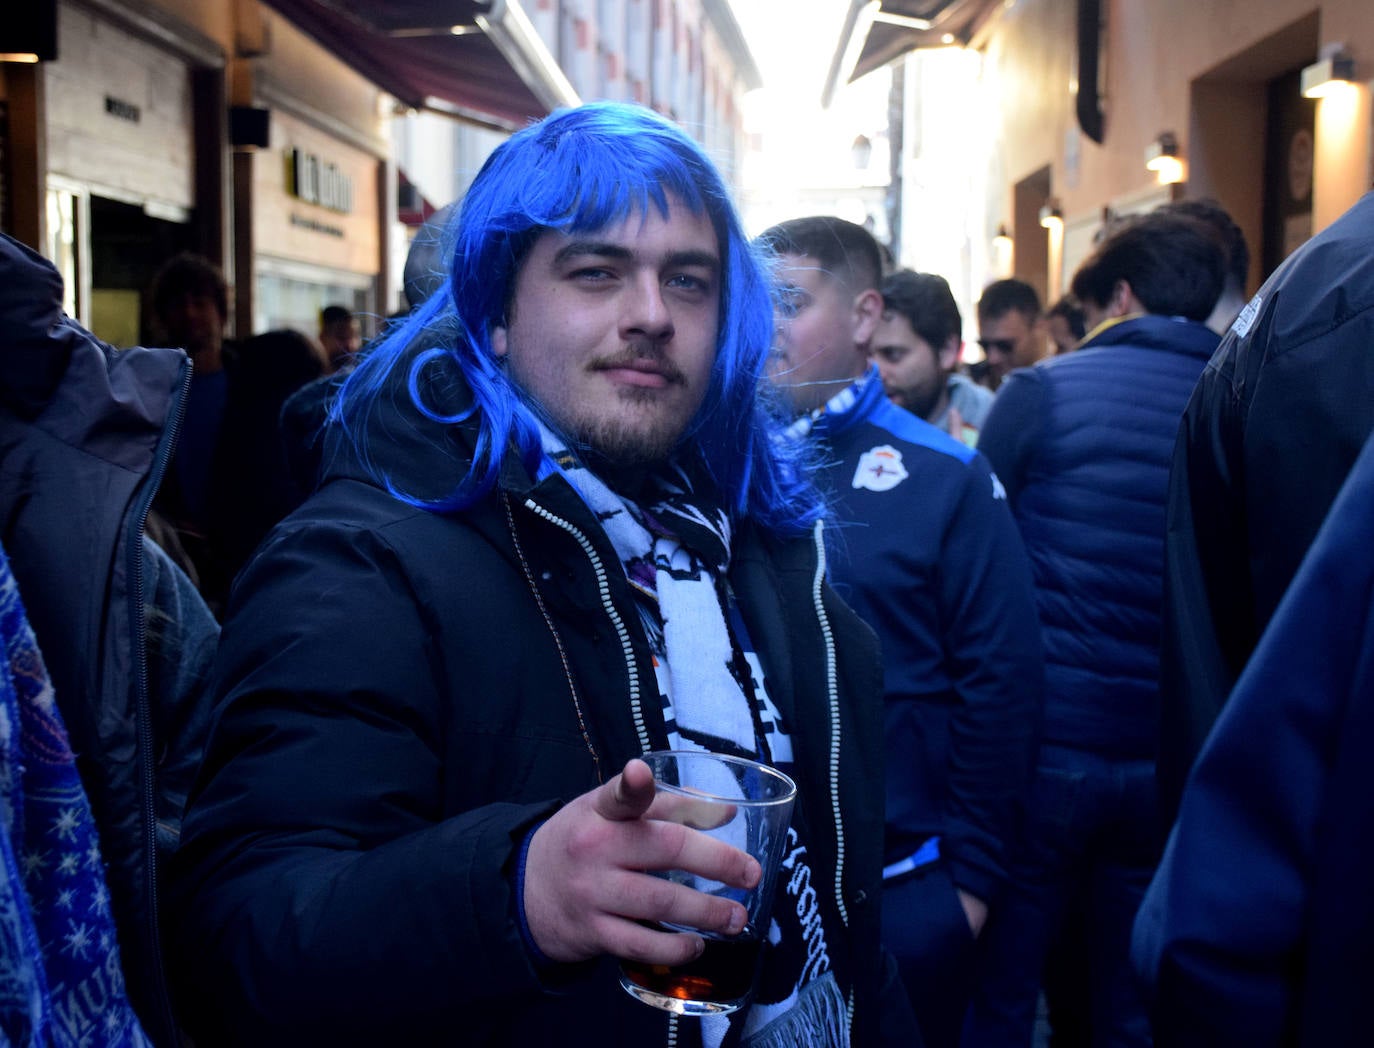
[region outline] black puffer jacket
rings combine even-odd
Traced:
[[[199,700],[217,634],[213,620],[186,580],[142,534],[149,506],[171,451],[191,364],[180,350],[112,350],[61,313],[62,280],[51,264],[16,241],[0,235],[0,531],[53,685],[98,827],[130,996],[145,1028],[158,1045],[175,1045],[158,944],[158,837],[165,851],[175,844],[183,799],[198,759],[206,717]]]
[[[1163,809],[1171,822],[1193,760],[1302,561],[1374,423],[1374,195],[1368,192],[1356,205],[1292,255],[1263,286],[1233,326],[1200,379],[1183,418],[1171,474],[1166,547],[1167,569],[1161,659],[1163,717],[1159,771]]]
[[[663,1045],[693,1043],[696,1028],[631,1000],[619,987],[612,960],[589,966],[554,994],[533,968],[517,929],[510,870],[519,841],[552,810],[619,772],[626,759],[667,744],[651,662],[620,562],[595,518],[561,476],[534,484],[516,462],[507,462],[499,492],[459,515],[428,512],[405,505],[337,459],[333,475],[264,545],[237,582],[216,669],[216,720],[178,860],[181,963],[191,991],[193,1031],[208,1043],[271,1044]],[[879,1043],[879,997],[896,989],[880,958],[878,915],[883,818],[880,671],[873,636],[821,581],[820,536],[779,542],[744,526],[736,536],[730,579],[775,701],[792,732],[817,893],[844,906],[848,930],[829,946],[839,984],[852,1003],[855,1044]],[[379,464],[421,495],[439,496],[463,467],[463,436],[412,416],[386,424],[397,435]],[[909,1026],[888,1043],[913,1043]]]

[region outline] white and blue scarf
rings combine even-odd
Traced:
[[[543,449],[599,520],[622,562],[628,580],[640,598],[641,619],[655,657],[664,703],[665,724],[671,746],[734,754],[773,763],[778,756],[790,761],[792,747],[766,693],[761,671],[735,643],[728,624],[729,599],[725,586],[731,551],[731,521],[722,509],[703,506],[686,469],[672,463],[650,478],[647,505],[640,505],[616,493],[577,459],[550,430],[543,429]],[[770,941],[780,951],[778,964],[760,986],[753,1005],[743,1014],[702,1017],[699,1028],[704,1048],[719,1048],[733,1023],[741,1024],[741,1046],[752,1048],[842,1048],[849,1043],[845,1001],[829,965],[828,950],[803,843],[793,827],[770,928]],[[782,753],[768,752],[770,736]]]
[[[652,501],[644,507],[614,492],[545,429],[542,434],[545,450],[597,518],[619,555],[629,582],[652,613],[641,616],[654,648],[667,653],[666,667],[677,730],[685,742],[698,748],[758,757],[756,721],[737,677],[736,655],[723,612],[720,584],[728,571],[731,543],[731,524],[724,510],[699,506],[687,471],[671,465],[652,478]]]

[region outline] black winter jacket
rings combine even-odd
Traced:
[[[1159,774],[1166,824],[1172,820],[1192,762],[1307,551],[1374,423],[1374,195],[1370,192],[1337,221],[1294,253],[1269,279],[1234,324],[1201,377],[1182,420],[1171,474],[1166,549],[1167,568],[1161,660],[1162,722]]]
[[[191,363],[179,349],[112,350],[61,313],[62,281],[51,264],[18,242],[0,234],[0,540],[9,555],[97,822],[130,997],[145,1029],[157,1045],[176,1045],[159,949],[159,836],[164,852],[176,843],[182,803],[199,756],[206,711],[199,700],[217,634],[213,620],[187,580],[142,534],[149,507],[172,448]]]
[[[625,995],[609,958],[544,983],[518,934],[511,866],[526,832],[563,803],[617,774],[629,758],[667,744],[651,661],[621,564],[598,523],[561,476],[533,484],[517,461],[506,462],[499,491],[461,514],[414,509],[364,477],[332,433],[332,472],[318,492],[272,534],[236,583],[216,670],[216,719],[179,858],[180,964],[187,978],[190,1023],[206,1044],[688,1045],[696,1030]],[[883,817],[880,670],[873,636],[822,582],[821,538],[777,541],[744,526],[737,530],[730,579],[776,703],[791,727],[817,891],[840,896],[848,931],[830,946],[837,977],[851,1003],[855,1044],[878,1043],[879,997],[898,989],[880,960],[878,915]],[[466,467],[465,435],[406,414],[386,426],[401,438],[378,449],[379,465],[417,494],[439,496]],[[909,1043],[909,1029],[892,1033],[891,1043]]]

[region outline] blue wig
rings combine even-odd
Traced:
[[[373,346],[347,381],[333,409],[369,471],[399,499],[435,510],[462,509],[495,488],[503,455],[512,448],[533,476],[548,472],[534,412],[498,362],[491,345],[492,328],[503,325],[519,269],[535,240],[548,229],[574,235],[598,232],[653,207],[666,218],[670,196],[713,222],[722,258],[722,296],[716,358],[706,396],[683,441],[693,447],[734,519],[751,518],[771,532],[788,533],[805,528],[824,513],[822,502],[802,473],[797,449],[779,437],[779,418],[761,399],[769,388],[761,379],[774,332],[770,283],[765,265],[745,236],[719,172],[698,146],[677,127],[646,108],[618,103],[597,103],[560,111],[512,136],[492,153],[473,183],[446,238],[453,248],[445,285]],[[405,367],[405,387],[416,410],[434,422],[476,425],[475,452],[466,474],[448,496],[424,500],[400,489],[374,465],[369,449],[370,419],[380,394],[395,387],[394,370]],[[441,410],[423,377],[426,369],[446,358],[460,369],[472,396],[460,410]]]

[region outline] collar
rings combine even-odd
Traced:
[[[830,398],[824,405],[796,419],[785,431],[790,438],[799,439],[814,435],[818,437],[837,434],[868,417],[879,402],[885,400],[886,396],[877,366],[873,364],[855,381]]]

